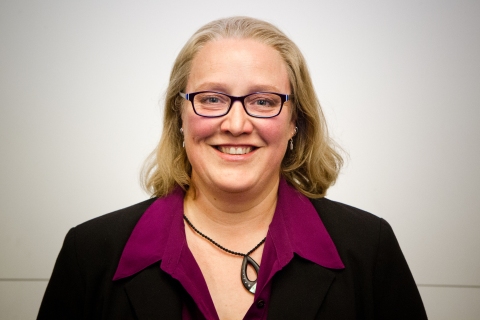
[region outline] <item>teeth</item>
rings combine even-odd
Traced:
[[[249,153],[252,149],[252,147],[221,147],[221,146],[217,149],[223,153],[235,155],[239,155]]]

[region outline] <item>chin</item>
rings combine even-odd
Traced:
[[[219,176],[215,181],[213,181],[217,188],[224,192],[235,193],[246,193],[251,192],[260,193],[274,184],[279,181],[279,175],[263,175],[258,173],[254,174],[251,170],[249,173],[240,173],[227,177],[223,176]]]
[[[233,193],[239,193],[246,192],[250,191],[255,188],[256,185],[258,185],[258,181],[252,177],[253,178],[249,178],[246,174],[240,174],[236,175],[233,175],[229,177],[222,176],[217,179],[211,182],[215,185],[216,189],[217,188],[224,192]]]
[[[224,192],[231,193],[242,193],[246,192],[251,191],[254,185],[253,184],[243,183],[238,183],[238,181],[230,183],[227,181],[223,181],[223,182],[216,185],[217,188]]]

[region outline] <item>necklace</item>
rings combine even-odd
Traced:
[[[222,250],[233,255],[242,256],[243,258],[241,269],[241,280],[244,287],[250,292],[254,294],[256,290],[256,285],[258,277],[259,268],[260,266],[250,256],[250,254],[260,247],[265,241],[266,237],[258,243],[255,247],[245,254],[233,251],[226,248],[222,246],[209,237],[204,234],[197,229],[189,220],[184,214],[183,216],[184,219],[191,228],[198,234]],[[250,264],[254,269],[257,275],[257,279],[253,281],[250,280],[247,275],[247,265]]]

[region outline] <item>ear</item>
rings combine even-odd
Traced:
[[[298,132],[298,128],[296,125],[293,129],[293,133],[291,137],[292,139]]]
[[[294,110],[292,108],[291,115],[289,132],[291,132],[290,138],[293,138],[294,134],[295,136],[298,131],[297,120],[296,112],[292,111]]]
[[[290,121],[289,128],[289,133],[290,131],[289,139],[293,138],[297,133],[298,131],[298,126],[297,128],[296,123],[293,119]]]

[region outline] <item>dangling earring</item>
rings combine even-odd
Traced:
[[[180,128],[180,132],[183,136],[184,130],[183,132],[183,128]],[[185,140],[183,140],[182,145],[183,148],[185,148]]]
[[[289,141],[290,145],[290,150],[293,150],[293,139],[292,137]]]

